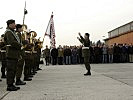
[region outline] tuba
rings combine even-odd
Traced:
[[[44,48],[43,47],[43,43],[44,42],[40,41],[40,36],[39,39],[36,39],[35,46],[36,51],[38,49]]]
[[[27,44],[28,44],[27,33],[28,33],[27,29],[27,25],[23,25],[22,27],[23,29],[21,37],[23,44],[22,48],[26,48]]]
[[[31,38],[31,32],[28,32],[27,25],[23,25],[23,31],[21,36],[23,43],[22,49],[23,48],[25,48],[29,50],[32,50],[33,44]]]
[[[32,46],[32,51],[36,50],[35,49],[35,47],[34,47],[36,42],[36,38],[34,38],[38,35],[37,34],[35,31],[31,31],[29,32],[30,36],[30,40],[29,41]]]

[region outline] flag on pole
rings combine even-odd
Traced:
[[[50,43],[52,48],[55,48],[55,43],[56,45],[55,38],[55,31],[54,26],[53,15],[53,11],[49,21],[46,31],[44,37],[47,36],[49,36],[50,40]]]
[[[25,7],[24,12],[25,15],[29,13],[28,12]]]

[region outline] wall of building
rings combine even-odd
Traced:
[[[110,39],[109,39],[104,42],[108,45],[111,45],[115,43],[120,44],[126,44],[124,43],[129,44],[131,44],[132,43],[133,45],[133,32],[131,32],[124,34]]]
[[[121,35],[122,34],[129,32],[132,32],[133,30],[133,21],[129,23],[128,23],[117,28],[109,32],[108,33],[109,38]]]

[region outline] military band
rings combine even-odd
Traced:
[[[42,41],[39,40],[41,39],[36,39],[37,33],[34,31],[27,32],[27,26],[25,25],[17,24],[16,25],[15,20],[11,19],[6,22],[7,23],[7,27],[5,33],[1,36],[0,45],[0,59],[2,63],[1,72],[2,74],[1,78],[7,78],[6,79],[7,87],[7,91],[16,91],[20,89],[21,88],[15,85],[24,85],[27,83],[24,81],[31,81],[34,74],[35,75],[39,69],[40,70],[41,70],[39,67],[41,52],[42,45]],[[24,74],[24,79],[22,79],[22,74]],[[2,80],[0,78],[0,80],[1,82]]]

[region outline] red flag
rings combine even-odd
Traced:
[[[53,11],[49,22],[45,33],[44,37],[47,36],[49,36],[52,49],[53,48],[55,48],[55,43],[56,45],[55,38],[55,31],[54,26],[53,15]]]

